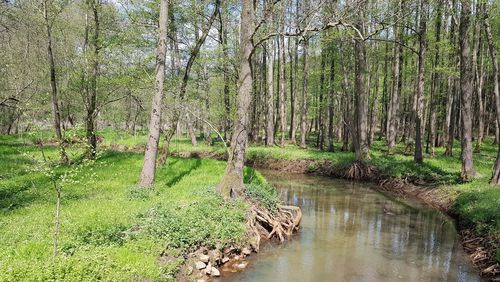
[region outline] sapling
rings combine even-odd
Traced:
[[[65,185],[78,183],[77,175],[78,175],[82,168],[94,162],[94,161],[85,160],[80,163],[69,166],[63,164],[57,159],[51,159],[49,155],[46,152],[42,140],[35,140],[34,142],[38,147],[42,157],[41,159],[35,156],[31,156],[35,163],[32,167],[35,172],[40,172],[48,178],[56,194],[56,202],[53,235],[53,257],[56,258],[58,254],[58,242],[60,222],[61,204],[61,200],[62,190]],[[60,169],[64,166],[65,169]]]

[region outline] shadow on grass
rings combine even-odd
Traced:
[[[387,175],[408,178],[420,179],[433,184],[456,184],[461,183],[460,175],[459,172],[454,172],[446,170],[441,167],[425,161],[423,164],[418,164],[411,160],[404,160],[391,156],[384,156],[373,159],[371,163],[381,170],[381,172]]]
[[[181,162],[177,159],[170,159],[170,160],[165,167],[161,168],[162,172],[160,177],[162,182],[164,182],[167,187],[171,187],[180,181],[186,176],[192,172],[200,167],[202,163],[202,159],[185,159]]]

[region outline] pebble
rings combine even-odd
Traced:
[[[199,256],[200,261],[204,263],[208,263],[210,258],[208,255],[203,254]]]
[[[242,253],[245,255],[247,255],[247,256],[251,254],[251,250],[245,247],[245,248],[242,249]]]
[[[206,268],[206,264],[205,263],[201,261],[197,261],[195,264],[196,269],[200,270]]]
[[[220,272],[217,268],[213,267],[212,266],[211,272],[211,276],[218,277],[220,276]]]
[[[241,263],[236,265],[237,267],[237,268],[241,269],[245,269],[248,263],[246,262],[241,262]]]

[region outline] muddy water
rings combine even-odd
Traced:
[[[403,203],[387,197],[369,188],[368,184],[350,182],[325,178],[269,172],[264,172],[267,178],[280,192],[283,200],[289,204],[300,206],[304,214],[301,231],[292,241],[281,245],[263,246],[259,255],[252,257],[246,270],[235,274],[224,273],[224,281],[482,281],[468,262],[457,240],[457,235],[453,223],[445,216],[429,208],[413,203]]]

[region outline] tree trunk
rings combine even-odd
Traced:
[[[91,42],[93,50],[92,57],[92,64],[90,76],[90,83],[89,96],[87,99],[86,133],[88,145],[87,154],[90,159],[95,159],[97,146],[97,142],[95,124],[95,118],[97,115],[96,100],[97,102],[97,80],[99,73],[99,53],[100,49],[99,38],[99,14],[100,0],[91,0],[89,4],[92,11],[94,24],[93,29],[93,34]]]
[[[274,77],[274,57],[273,59],[274,47],[272,38],[267,44],[266,52],[267,54],[267,114],[266,137],[266,146],[274,146],[274,85],[273,81]]]
[[[442,12],[442,5],[443,1],[439,0],[437,10],[435,30],[436,36],[436,41],[435,45],[433,67],[431,91],[431,96],[429,106],[429,128],[426,148],[426,152],[433,158],[435,154],[436,130],[436,114],[437,110],[435,105],[437,105],[439,101],[438,97],[439,93],[438,91],[439,89],[440,75],[437,69],[439,64],[439,60],[440,48]]]
[[[455,130],[456,108],[458,98],[456,94],[456,78],[450,75],[448,78],[448,88],[447,111],[446,118],[447,138],[446,149],[444,155],[447,156],[452,156],[453,152],[453,147],[455,135],[454,134]],[[451,19],[450,34],[450,44],[452,47],[452,51],[450,55],[449,62],[452,68],[456,68],[458,63],[457,56],[455,48],[455,31],[457,23],[452,15]],[[456,0],[452,0],[452,8],[456,8]]]
[[[288,46],[290,66],[290,74],[289,72],[290,78],[290,119],[289,136],[290,140],[294,145],[295,143],[295,119],[296,97],[296,91],[294,79],[294,74],[295,68],[294,64],[297,62],[294,59],[294,53],[296,57],[297,55],[297,50],[292,50],[291,47],[291,38],[288,38]],[[294,46],[298,46],[295,43]]]
[[[51,92],[51,96],[53,119],[53,125],[56,136],[59,143],[60,153],[60,157],[61,163],[66,164],[70,161],[65,151],[61,128],[61,122],[58,98],[58,93],[56,76],[55,65],[54,57],[52,47],[52,25],[49,21],[48,9],[47,4],[48,6],[47,0],[43,1],[43,13],[44,17],[47,36],[47,51],[49,64],[50,78]]]
[[[392,95],[389,102],[388,117],[389,123],[388,121],[387,137],[388,155],[394,154],[396,143],[396,138],[398,130],[399,114],[399,110],[400,98],[402,82],[401,75],[401,71],[403,59],[403,52],[402,47],[399,43],[394,46],[393,71],[393,76],[394,76],[392,88]],[[394,32],[395,36],[397,36],[399,41],[403,43],[404,38],[403,29],[396,25]],[[403,10],[403,0],[399,0],[399,10],[401,14]]]
[[[459,27],[460,61],[460,81],[461,103],[461,119],[462,125],[461,148],[461,153],[462,167],[461,174],[462,180],[467,181],[471,180],[475,175],[473,163],[472,134],[472,111],[471,107],[472,101],[473,87],[472,83],[473,77],[473,71],[471,66],[470,53],[470,37],[469,32],[471,8],[471,4],[470,0],[462,0],[462,8]]]
[[[416,163],[423,163],[422,140],[422,136],[423,130],[422,126],[423,110],[424,89],[425,85],[425,64],[426,42],[426,26],[428,13],[427,8],[427,0],[422,0],[421,5],[421,13],[419,27],[419,41],[418,64],[417,87],[414,100],[416,104],[414,105],[415,127],[415,146],[414,159]]]
[[[168,0],[160,0],[160,8],[159,21],[157,51],[156,49],[155,89],[150,117],[149,132],[149,136],[144,159],[144,163],[141,174],[139,185],[142,187],[150,187],[154,184],[156,168],[156,160],[158,149],[158,145],[160,133],[161,117],[161,110],[163,94],[163,87],[165,72],[165,65],[167,45],[167,32],[168,10]]]
[[[303,43],[303,65],[302,82],[301,117],[301,133],[300,148],[307,148],[306,142],[307,136],[307,109],[308,75],[309,67],[308,62],[308,58],[309,38],[305,36]]]
[[[498,137],[498,126],[500,123],[500,98],[499,83],[500,75],[497,56],[497,51],[493,39],[493,37],[489,21],[488,15],[484,6],[483,5],[484,19],[484,23],[489,50],[493,65],[493,89],[495,101],[496,119],[496,134]],[[494,167],[493,172],[492,178],[490,183],[493,185],[500,185],[500,142],[497,141],[498,149],[497,156]]]
[[[240,56],[239,79],[237,111],[237,116],[234,123],[234,130],[226,169],[218,189],[224,198],[236,198],[243,195],[245,187],[243,182],[244,176],[244,164],[246,148],[248,140],[247,128],[249,119],[248,114],[251,97],[252,84],[251,65],[251,54],[253,49],[252,38],[255,29],[254,24],[254,9],[253,0],[242,0],[241,24],[240,31]]]
[[[367,134],[368,112],[368,95],[366,89],[366,84],[365,80],[366,74],[366,58],[365,41],[356,38],[354,45],[355,71],[355,80],[356,106],[355,110],[356,120],[356,133],[355,152],[356,160],[361,161],[366,161],[370,159],[370,155]],[[364,26],[360,18],[356,24],[357,29],[364,33]],[[366,1],[363,0],[363,6],[366,6]]]
[[[279,94],[280,100],[280,119],[281,123],[280,130],[281,130],[280,147],[285,145],[286,120],[286,106],[285,102],[286,94],[286,68],[285,45],[285,38],[282,32],[280,36],[279,45],[279,49],[280,67],[279,74],[280,90]],[[283,33],[284,30],[285,14],[283,14],[282,25],[280,28]],[[283,9],[283,13],[285,13],[285,9]]]
[[[472,69],[474,73],[474,85],[475,93],[477,98],[478,110],[477,115],[478,121],[478,125],[476,142],[474,152],[480,153],[484,132],[484,112],[482,92],[483,82],[483,65],[481,53],[481,17],[479,16],[481,12],[483,3],[476,3],[476,12],[474,32],[474,47],[472,53]]]
[[[319,129],[317,139],[317,146],[320,150],[324,150],[325,131],[324,116],[324,111],[325,107],[324,102],[324,94],[325,74],[326,56],[324,48],[321,52],[320,79],[320,87],[317,111],[318,129]]]
[[[328,113],[328,151],[333,152],[335,151],[334,146],[334,107],[335,91],[334,87],[335,77],[335,62],[334,49],[332,45],[330,56],[331,58],[330,66],[329,81],[329,90]]]

